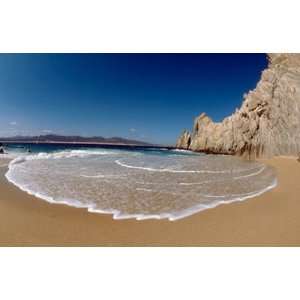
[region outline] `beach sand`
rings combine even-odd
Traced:
[[[0,160],[0,246],[300,246],[300,163],[294,158],[284,158],[280,157],[262,161],[277,169],[278,187],[260,196],[240,202],[221,205],[215,208],[206,210],[192,216],[177,221],[159,220],[146,220],[142,221],[130,220],[113,220],[110,215],[90,213],[85,210],[57,204],[51,204],[24,193],[12,184],[7,181],[4,175],[7,170],[4,160]]]

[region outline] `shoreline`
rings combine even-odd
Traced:
[[[261,161],[277,168],[278,186],[262,195],[245,200],[228,204],[221,204],[214,208],[207,209],[188,217],[172,222],[165,220],[148,220],[138,221],[133,219],[123,220],[114,220],[111,215],[88,212],[86,209],[48,203],[26,193],[22,191],[7,181],[4,175],[7,169],[6,167],[0,167],[0,229],[0,245],[7,246],[39,246],[44,245],[59,246],[181,246],[255,246],[272,245],[276,246],[293,245],[300,246],[300,205],[297,200],[297,194],[300,190],[297,185],[300,178],[300,165],[295,159],[279,157]]]
[[[201,212],[208,209],[211,209],[223,204],[227,204],[244,201],[261,195],[277,186],[277,181],[276,176],[270,184],[261,189],[247,193],[241,194],[237,197],[232,197],[232,199],[224,200],[218,199],[209,203],[198,203],[181,210],[182,211],[172,211],[163,213],[151,214],[135,213],[127,214],[117,209],[110,209],[104,210],[96,207],[92,204],[83,204],[75,198],[66,199],[58,201],[54,198],[41,192],[34,191],[28,188],[26,184],[20,185],[8,171],[5,175],[7,181],[15,186],[22,191],[34,197],[52,204],[66,205],[72,207],[86,209],[89,213],[94,213],[110,215],[115,220],[131,219],[139,221],[148,220],[161,220],[165,219],[169,221],[177,221]],[[15,160],[19,161],[18,157],[8,162],[12,164]],[[116,159],[115,163],[125,166]],[[257,174],[264,170],[266,166],[264,166]],[[140,168],[138,167],[128,167],[131,168]],[[152,170],[151,168],[145,169]]]

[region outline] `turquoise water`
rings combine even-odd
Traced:
[[[51,202],[86,208],[91,212],[112,214],[115,219],[134,218],[140,220],[150,218],[176,220],[218,205],[247,199],[273,188],[276,184],[276,177],[273,169],[259,162],[248,162],[231,156],[198,154],[184,151],[148,148],[116,147],[111,148],[103,147],[88,147],[45,145],[30,145],[31,153],[27,153],[28,147],[22,149],[23,145],[15,145],[7,149],[14,158],[6,175],[7,179],[21,189],[42,199]]]

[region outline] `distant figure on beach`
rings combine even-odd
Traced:
[[[0,154],[5,154],[4,148],[2,143],[0,143]]]

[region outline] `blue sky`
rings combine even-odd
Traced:
[[[239,107],[244,93],[254,88],[267,63],[265,54],[0,54],[0,136],[29,135],[50,133],[65,134],[75,134],[87,136],[97,135],[107,137],[118,136],[143,140],[158,143],[173,144],[183,128],[191,129],[194,118],[202,112],[206,112],[216,121],[220,121]]]

